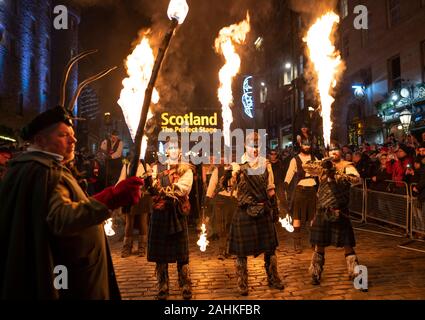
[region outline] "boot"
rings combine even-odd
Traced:
[[[189,265],[187,264],[180,266],[179,264],[178,267],[178,279],[179,285],[182,289],[182,293],[183,299],[188,300],[192,298],[192,291]]]
[[[122,246],[121,257],[124,258],[129,257],[131,254],[133,243],[132,238],[130,237],[124,237],[123,248]]]
[[[294,250],[296,254],[301,254],[303,252],[302,247],[302,237],[300,233],[295,233],[293,236]]]
[[[265,267],[267,275],[268,285],[270,288],[274,288],[279,290],[283,290],[284,289],[284,285],[283,285],[278,273],[277,264],[277,257],[274,255],[270,256],[265,256]]]
[[[323,271],[323,267],[325,262],[325,259],[324,254],[319,254],[321,253],[314,252],[313,254],[309,271],[312,277],[312,284],[315,285],[319,285],[320,283],[321,275]]]
[[[160,300],[166,300],[169,294],[169,285],[168,268],[168,264],[166,263],[157,263],[156,266],[156,272],[158,291],[157,299]]]
[[[355,267],[359,265],[357,256],[354,254],[353,254],[346,256],[346,258],[347,266],[349,278],[350,281],[353,281],[354,279],[358,274],[355,273]]]
[[[140,257],[144,257],[146,254],[146,250],[147,236],[145,235],[141,235],[143,236],[139,236],[138,251],[138,256]]]
[[[238,288],[240,296],[247,296],[248,294],[248,277],[247,262],[247,258],[245,257],[238,257],[236,261],[237,281]]]

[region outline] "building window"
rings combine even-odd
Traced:
[[[37,25],[35,20],[32,20],[31,26],[32,34],[35,35],[36,35],[37,31]]]
[[[300,110],[304,110],[305,104],[305,96],[304,91],[300,91]]]
[[[300,55],[299,60],[299,73],[300,75],[304,74],[304,56],[302,55]]]
[[[349,34],[345,34],[343,37],[342,52],[342,54],[344,58],[348,58],[350,54],[349,45]]]
[[[399,24],[401,17],[401,9],[400,0],[387,0],[388,4],[388,20],[389,26],[390,28],[395,26],[398,24]]]
[[[388,78],[389,82],[388,87],[389,85],[389,91],[399,88],[401,85],[401,63],[400,56],[397,56],[390,59],[389,58],[388,65],[388,73],[389,77]]]
[[[346,18],[347,17],[349,13],[348,8],[348,0],[340,0],[339,6],[340,8],[340,15],[342,19]]]
[[[0,24],[0,42],[1,44],[4,37],[5,30],[3,26]]]
[[[11,57],[16,57],[18,56],[17,51],[17,46],[16,41],[15,39],[11,37],[9,41],[9,52]]]
[[[36,69],[35,64],[34,57],[31,57],[30,64],[30,68],[32,73],[35,73]]]
[[[422,67],[422,74],[423,82],[425,82],[425,42],[424,40],[421,44],[421,51]]]
[[[16,15],[20,14],[19,13],[19,0],[12,0],[8,3],[10,3],[10,8],[12,12]]]

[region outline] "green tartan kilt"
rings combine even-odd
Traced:
[[[179,215],[179,219],[183,229],[181,232],[171,234],[167,234],[169,222],[169,218],[168,215],[173,213],[176,209],[171,202],[167,202],[165,210],[154,210],[151,215],[150,219],[148,239],[147,259],[149,262],[166,263],[184,262],[189,263],[189,254],[188,231],[187,219],[185,216]]]
[[[273,253],[276,249],[278,245],[278,241],[277,234],[274,223],[273,223],[271,214],[264,213],[257,217],[253,217],[249,216],[244,208],[239,207],[234,215],[230,229],[229,240],[229,254],[239,256],[237,257],[257,256],[263,253]]]
[[[323,209],[318,209],[317,213],[312,222],[312,225],[310,229],[310,243],[321,247],[334,246],[339,248],[347,246],[351,247],[355,247],[356,243],[353,228],[347,211],[343,211],[343,212],[336,221],[329,221]]]

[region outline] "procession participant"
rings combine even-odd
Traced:
[[[139,234],[137,255],[143,258],[146,254],[148,222],[148,220],[152,206],[152,202],[150,194],[147,191],[143,192],[142,197],[138,203],[130,208],[130,212],[125,212],[125,227],[123,245],[120,257],[125,258],[130,256],[132,252],[133,242],[133,230],[135,221],[138,221]],[[142,159],[140,158],[136,174],[136,177],[143,177],[147,174],[151,174],[151,167]],[[118,183],[126,179],[129,175],[131,166],[130,162],[125,162],[122,168]],[[147,173],[145,170],[146,166]]]
[[[226,178],[226,174],[232,174],[232,166],[219,165],[214,168],[209,182],[206,196],[210,203],[214,202],[214,219],[213,224],[218,236],[219,244],[219,250],[218,259],[223,260],[229,257],[228,248],[228,240],[231,222],[237,207],[236,194],[230,180]],[[228,183],[224,182],[228,180]]]
[[[107,167],[106,172],[106,186],[113,184],[118,179],[122,165],[123,142],[118,138],[118,133],[115,129],[111,134],[110,137],[102,141],[100,148],[107,157],[105,163]]]
[[[294,157],[291,161],[285,178],[284,187],[287,193],[287,198],[289,198],[289,205],[293,220],[294,231],[293,235],[294,249],[297,254],[302,254],[302,243],[301,228],[303,224],[306,225],[312,220],[316,210],[316,182],[314,178],[305,172],[302,166],[308,162],[316,160],[311,151],[311,143],[307,140],[302,140],[301,145],[300,154]]]
[[[260,139],[257,133],[252,133],[247,136],[245,146],[246,151],[241,160],[241,164],[233,164],[232,178],[236,187],[238,207],[234,215],[230,229],[229,242],[229,254],[237,256],[236,265],[238,288],[240,294],[244,296],[248,295],[248,277],[247,256],[253,256],[257,257],[264,252],[265,268],[269,287],[283,290],[284,287],[278,273],[275,251],[278,245],[277,233],[275,227],[275,223],[279,219],[273,174],[271,166],[264,157],[259,156]]]
[[[0,183],[6,173],[7,167],[8,160],[9,162],[12,157],[12,152],[10,148],[6,147],[0,147]]]
[[[166,150],[168,158],[165,162],[153,166],[152,171],[153,184],[149,189],[153,197],[153,210],[150,221],[148,240],[148,252],[147,256],[148,262],[156,262],[156,273],[158,289],[158,293],[157,298],[161,300],[167,299],[169,292],[169,285],[168,264],[177,262],[178,278],[179,285],[182,290],[182,295],[184,299],[191,299],[192,295],[192,291],[189,266],[189,256],[188,233],[187,216],[190,212],[189,197],[193,182],[193,174],[190,164],[180,162],[181,157],[178,140],[172,139],[166,144]]]
[[[111,216],[111,210],[121,206],[135,204],[140,199],[140,190],[143,180],[136,178],[126,179],[116,186],[106,189],[90,198],[85,194],[72,174],[65,165],[73,159],[76,140],[70,116],[64,108],[56,107],[39,115],[23,129],[22,139],[31,143],[27,151],[11,161],[9,169],[0,186],[0,274],[0,299],[119,299],[120,295],[115,276],[110,251],[102,223]],[[65,287],[58,285],[56,266],[66,269]]]
[[[312,222],[310,242],[315,246],[315,250],[313,254],[309,270],[312,275],[312,285],[319,285],[325,261],[325,247],[332,246],[345,249],[345,254],[349,278],[353,280],[355,276],[354,270],[358,263],[358,259],[354,250],[356,243],[348,209],[350,189],[351,185],[360,183],[360,176],[353,164],[342,159],[342,152],[338,146],[331,146],[330,153],[331,160],[326,160],[321,163],[321,169],[317,171],[317,165],[305,165],[304,168],[308,173],[319,176],[318,207],[316,214]]]

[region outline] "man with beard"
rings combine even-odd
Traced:
[[[178,277],[178,281],[184,299],[191,299],[192,295],[192,291],[189,266],[189,257],[188,230],[187,217],[190,213],[190,207],[187,208],[188,199],[193,183],[193,172],[190,164],[181,162],[181,153],[179,147],[178,139],[170,139],[166,146],[166,150],[168,157],[166,161],[153,166],[152,171],[153,185],[150,189],[153,199],[153,210],[150,221],[148,240],[148,248],[147,261],[156,263],[156,271],[158,291],[157,299],[162,300],[166,300],[169,294],[169,286],[168,263],[177,263]]]
[[[114,272],[109,248],[102,222],[111,217],[111,211],[121,206],[136,204],[140,198],[143,180],[135,177],[123,181],[114,187],[110,187],[90,198],[86,195],[66,165],[73,160],[76,141],[70,115],[63,107],[56,107],[39,115],[23,129],[22,138],[30,143],[27,151],[10,161],[9,169],[0,186],[0,265],[0,299],[119,299],[120,295]],[[68,278],[56,279],[57,266],[66,267],[67,273],[60,269],[58,274]]]
[[[338,248],[344,248],[348,272],[350,281],[354,279],[355,275],[354,269],[358,264],[358,259],[355,253],[354,248],[356,244],[354,233],[351,223],[348,209],[350,189],[351,185],[356,184],[360,182],[360,176],[352,163],[342,160],[342,152],[336,145],[330,148],[330,155],[331,159],[324,160],[320,165],[320,170],[317,170],[317,164],[310,164],[304,165],[304,169],[311,174],[319,176],[318,207],[316,214],[312,222],[310,241],[315,247],[309,270],[312,275],[312,285],[319,285],[325,261],[325,247],[332,245]]]
[[[307,140],[303,140],[301,143],[301,150],[300,154],[292,159],[285,179],[285,189],[290,199],[290,205],[292,214],[294,230],[293,238],[294,242],[294,249],[297,254],[302,254],[301,229],[302,224],[307,225],[312,219],[316,210],[316,180],[303,169],[303,165],[309,162],[316,160],[311,151],[311,143]],[[288,187],[292,185],[292,188]]]
[[[248,276],[247,257],[252,256],[256,257],[264,253],[265,268],[269,287],[280,290],[284,288],[278,273],[277,262],[275,251],[278,245],[277,233],[275,227],[278,217],[278,213],[273,174],[271,166],[264,157],[259,156],[260,139],[257,133],[251,133],[246,138],[245,147],[246,151],[241,160],[241,164],[234,164],[232,171],[233,180],[236,185],[238,207],[233,217],[229,237],[229,254],[237,256],[236,265],[238,288],[240,295],[244,296],[248,295]]]

